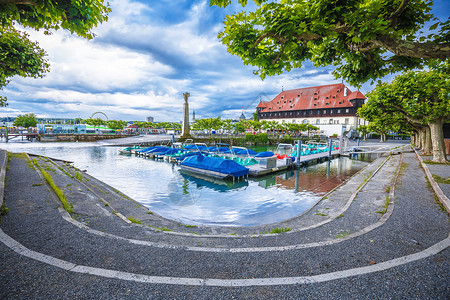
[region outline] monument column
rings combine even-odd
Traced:
[[[187,92],[183,94],[184,98],[183,111],[183,116],[182,133],[181,138],[189,138],[191,137],[190,133],[189,118],[189,110],[188,97],[191,95]]]

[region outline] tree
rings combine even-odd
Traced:
[[[197,119],[196,118],[195,123],[192,124],[192,129],[195,130],[208,130],[209,132],[210,138],[211,136],[213,128],[215,130],[216,130],[220,129],[222,125],[222,122],[219,116],[215,118],[211,118]]]
[[[352,85],[359,86],[370,79],[374,80],[398,71],[423,67],[431,59],[444,59],[450,57],[450,18],[446,21],[439,21],[430,12],[433,1],[421,0],[388,0],[384,1],[368,0],[343,1],[337,0],[286,0],[279,3],[265,0],[253,0],[258,7],[255,12],[243,12],[227,16],[224,30],[218,36],[227,47],[229,52],[240,57],[244,63],[260,68],[254,73],[264,79],[268,75],[275,75],[296,68],[300,68],[305,61],[311,61],[317,66],[338,65],[334,73],[335,77],[344,78]],[[228,6],[232,0],[210,0],[211,5]],[[431,33],[425,37],[420,30],[429,21],[435,21],[429,28]],[[247,4],[247,0],[238,0],[243,5]]]
[[[229,132],[233,132],[234,128],[235,130],[235,125],[233,124],[232,119],[224,119],[226,120],[222,120],[222,123],[221,128],[227,132],[227,135]]]
[[[443,124],[450,119],[450,78],[448,75],[447,69],[449,62],[445,62],[447,63],[434,66],[430,71],[414,72],[412,71],[396,76],[392,83],[388,83],[378,84],[376,88],[368,94],[368,101],[360,110],[368,109],[366,107],[375,107],[381,111],[380,116],[387,115],[391,119],[395,117],[391,122],[398,125],[401,122],[405,122],[415,131],[422,131],[422,139],[421,146],[425,148],[425,152],[428,152],[428,148],[432,148],[433,161],[438,162],[447,162],[445,151],[443,132]],[[383,118],[375,116],[375,121]],[[431,147],[426,145],[431,143]]]
[[[85,119],[84,122],[86,124],[95,126],[94,127],[94,130],[96,127],[100,127],[102,125],[106,125],[106,121],[103,120],[99,118],[93,118],[95,119],[89,118],[91,119]]]
[[[50,34],[52,30],[64,29],[83,38],[92,39],[94,36],[91,29],[100,23],[107,20],[110,9],[108,5],[104,5],[104,0],[74,1],[38,0],[31,1],[17,0],[0,0],[0,7],[0,90],[4,88],[9,82],[9,78],[16,75],[24,77],[31,77],[35,78],[42,77],[45,73],[49,71],[49,65],[45,55],[45,51],[39,47],[37,42],[30,41],[27,34],[14,28],[15,24],[38,30],[43,28],[45,34]],[[0,106],[6,106],[6,97],[0,97]]]
[[[116,130],[123,130],[123,128],[127,126],[127,122],[120,120],[107,120],[106,123],[107,127]]]
[[[31,127],[36,127],[37,123],[37,119],[35,115],[32,113],[27,113],[29,114],[21,115],[17,116],[16,120],[13,122],[13,126],[28,128]]]
[[[360,132],[363,138],[363,140],[366,140],[366,137],[369,132],[370,132],[368,126],[369,125],[361,125],[357,127],[357,131]]]

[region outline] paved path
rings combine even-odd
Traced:
[[[81,181],[71,177],[78,171],[67,165],[32,156],[41,169],[49,173],[73,205],[74,212],[69,216],[61,207],[61,203],[50,190],[26,156],[11,155],[3,199],[10,212],[1,216],[0,235],[0,298],[11,299],[29,298],[82,299],[221,299],[240,298],[263,299],[371,298],[448,299],[450,295],[449,280],[450,229],[448,215],[435,203],[434,194],[428,187],[423,171],[415,154],[411,152],[379,159],[338,188],[303,215],[281,223],[249,228],[188,227],[153,214],[129,198],[86,174]],[[263,233],[274,227],[290,227],[290,232],[272,235]],[[121,215],[138,217],[144,225],[130,224],[121,219]],[[0,162],[6,163],[4,152],[0,150]]]

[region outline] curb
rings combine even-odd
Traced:
[[[5,180],[7,163],[8,151],[4,150],[0,150],[0,151],[4,151],[5,154],[4,157],[2,164],[0,168],[0,207],[2,206],[4,198]]]
[[[449,199],[443,192],[432,176],[432,175],[428,167],[423,161],[416,149],[413,146],[413,149],[416,155],[419,160],[421,165],[424,170],[428,180],[436,195],[438,199],[446,209],[447,213],[449,213],[450,215],[450,201]]]

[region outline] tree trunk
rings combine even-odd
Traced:
[[[446,163],[447,161],[446,155],[445,152],[445,148],[443,130],[444,119],[438,119],[436,120],[432,120],[434,121],[428,123],[430,130],[431,134],[433,161],[435,162],[442,163]]]
[[[432,155],[433,147],[432,149],[431,133],[430,128],[429,126],[425,126],[424,131],[425,140],[424,138],[425,145],[424,143],[423,149],[424,155]]]
[[[425,130],[426,129],[422,128],[420,129],[419,130],[419,139],[418,148],[422,150],[424,149],[425,145]]]
[[[411,140],[411,145],[415,147],[416,141],[416,133],[414,132],[412,132],[410,136]]]
[[[380,132],[380,142],[385,142],[386,140],[386,134],[382,132]]]

